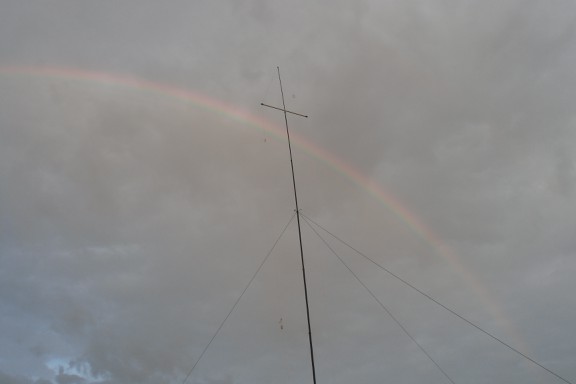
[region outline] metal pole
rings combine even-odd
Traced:
[[[300,214],[298,202],[295,178],[293,161],[289,131],[288,126],[287,115],[288,111],[286,109],[279,67],[277,67],[282,97],[284,117],[285,117],[285,123],[288,140],[288,144],[289,150],[291,167],[296,211],[299,240],[301,259],[304,288],[306,308],[309,341],[311,362],[313,379],[313,383],[316,384],[316,380],[315,365],[311,329],[310,316],[305,267],[302,242],[300,218]]]

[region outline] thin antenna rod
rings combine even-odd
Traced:
[[[264,106],[275,109],[282,111],[286,111],[284,112],[289,113],[296,115],[307,118],[309,116],[301,114],[287,110],[280,108],[276,107],[263,103],[260,104],[263,106]]]
[[[291,168],[296,211],[297,224],[298,228],[299,241],[304,288],[306,309],[308,329],[310,352],[312,372],[313,379],[313,383],[316,384],[315,362],[314,359],[313,346],[311,330],[310,315],[305,268],[302,242],[300,218],[300,212],[298,203],[294,169],[290,138],[287,117],[287,113],[291,113],[299,116],[306,117],[306,115],[302,115],[291,111],[286,110],[285,101],[279,67],[277,68],[282,98],[283,107],[282,109],[261,103],[261,105],[280,110],[284,112],[286,130],[287,134]]]

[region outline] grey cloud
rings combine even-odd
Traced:
[[[34,380],[30,380],[22,376],[17,376],[11,375],[2,371],[0,371],[0,383],[5,384],[52,384],[52,382],[48,380],[42,379]]]
[[[0,371],[0,381],[4,384],[26,384],[31,383],[31,381],[23,377],[19,376],[13,376],[6,373]]]
[[[59,368],[59,372],[55,379],[58,384],[81,384],[85,382],[86,382],[86,380],[80,376],[73,374],[69,374],[64,372],[64,368],[62,366]]]
[[[209,3],[132,1],[79,3],[52,1],[41,4],[8,2],[0,17],[0,65],[63,66],[136,77],[188,89],[239,107],[283,127],[282,115],[259,107],[259,102],[280,103],[275,67],[280,64],[289,108],[310,115],[306,121],[290,117],[291,131],[322,148],[394,194],[431,233],[455,252],[451,259],[394,212],[395,207],[295,144],[294,151],[300,203],[305,213],[434,296],[512,343],[518,334],[528,354],[570,379],[574,373],[574,291],[574,154],[574,8],[566,3],[541,4],[535,1],[429,2],[317,2],[313,4],[251,1]],[[1,382],[29,384],[34,376],[69,384],[95,380],[112,384],[181,382],[292,213],[293,200],[285,139],[225,114],[155,92],[119,84],[0,72],[0,308],[0,364]],[[311,278],[312,321],[318,347],[319,375],[335,382],[371,383],[380,379],[384,370],[394,382],[446,382],[444,378],[304,226],[304,245]],[[297,235],[292,226],[189,381],[198,383],[301,382],[309,377],[298,261],[291,246]],[[458,382],[546,382],[549,377],[486,340],[342,248],[337,249]],[[54,371],[53,361],[69,361],[81,371]],[[465,280],[454,259],[476,279],[477,286]],[[504,309],[496,317],[487,302]]]

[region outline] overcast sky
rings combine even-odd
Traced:
[[[576,89],[576,3],[571,0],[530,0],[180,1],[126,0],[104,1],[0,1],[0,384],[180,384],[294,213],[294,204],[282,113],[259,106],[261,102],[281,106],[276,67],[280,65],[287,107],[311,118],[289,116],[300,205],[303,213],[421,290],[574,384],[576,380]],[[303,222],[303,243],[307,266],[318,383],[450,383],[446,378]],[[312,383],[296,224],[294,220],[187,382],[201,384]],[[484,335],[328,237],[332,247],[455,383],[560,383],[564,382]]]

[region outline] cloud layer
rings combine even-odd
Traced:
[[[576,7],[569,2],[501,1],[269,2],[254,0],[215,3],[133,1],[72,3],[54,0],[37,4],[5,1],[0,25],[0,384],[181,383],[292,214],[293,200],[286,142],[269,130],[176,97],[121,83],[42,74],[39,68],[69,68],[127,76],[195,91],[271,121],[282,132],[282,114],[259,107],[260,101],[280,105],[276,66],[281,65],[288,108],[310,115],[309,119],[289,118],[293,132],[348,165],[353,172],[335,168],[298,144],[293,148],[301,209],[309,216],[450,307],[569,380],[576,381],[575,285],[576,257],[576,162],[572,149],[576,140],[573,102],[576,98]],[[309,230],[303,226],[318,371],[320,381],[372,383],[385,376],[398,383],[446,383],[446,379]],[[194,383],[303,382],[310,379],[296,227],[292,224],[189,380]],[[553,377],[455,319],[335,242],[335,249],[456,382],[554,383]],[[362,175],[391,193],[432,235],[423,237],[385,196],[372,195],[353,175]]]

